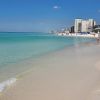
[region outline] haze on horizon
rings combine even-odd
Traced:
[[[100,24],[100,0],[0,0],[0,31],[4,31],[21,32],[28,32],[26,31],[32,32],[34,31],[39,32],[39,31],[43,32],[47,32],[51,30],[58,29],[62,27],[67,27],[72,25],[75,23],[73,23],[75,18],[82,18],[86,19],[91,18],[95,19],[98,24]]]

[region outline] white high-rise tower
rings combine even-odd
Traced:
[[[77,32],[81,32],[81,27],[82,19],[75,19],[75,30],[76,34]]]

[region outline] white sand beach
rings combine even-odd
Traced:
[[[23,75],[17,80],[17,82],[10,87],[5,91],[4,91],[0,97],[0,100],[100,100],[100,45],[91,45],[81,46],[77,45],[74,47],[70,47],[63,50],[59,51],[53,53],[40,58],[41,59],[36,60],[35,63],[31,60],[30,62],[26,62],[23,64],[18,64],[21,66],[34,66],[34,67],[30,72]]]

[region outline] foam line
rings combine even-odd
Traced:
[[[10,78],[10,79],[5,81],[1,83],[0,84],[0,92],[1,92],[9,86],[10,86],[17,81],[17,78]]]

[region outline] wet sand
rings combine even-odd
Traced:
[[[26,73],[20,77],[19,78],[15,84],[14,84],[5,91],[4,92],[0,98],[0,100],[100,100],[100,45],[91,45],[87,46],[78,46],[67,48],[63,50],[50,54],[40,58],[35,63],[31,61],[31,63],[24,64],[24,66],[32,66],[33,64],[34,68],[28,73]],[[22,66],[23,64],[19,65]]]

